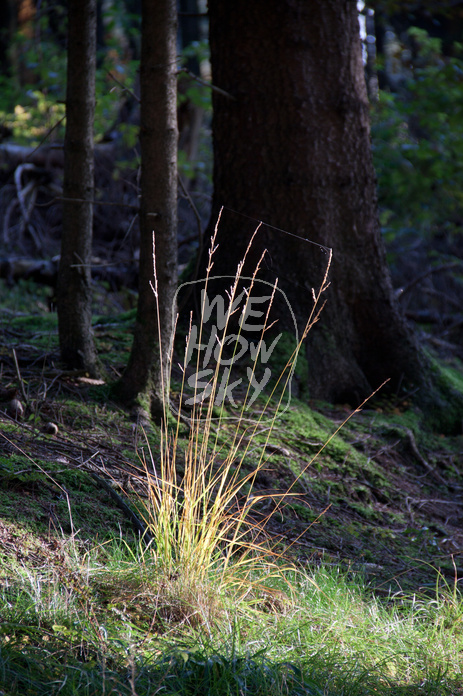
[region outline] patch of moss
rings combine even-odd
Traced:
[[[29,315],[33,312],[33,314],[50,315],[50,310],[49,306],[53,293],[52,289],[29,280],[20,279],[12,285],[7,284],[4,279],[0,279],[0,304],[9,308],[15,313],[25,313]]]
[[[291,405],[281,417],[281,421],[284,425],[285,432],[295,435],[297,438],[304,437],[321,444],[327,441],[333,430],[333,426],[330,422],[331,430],[328,425],[329,421],[323,418],[319,419],[314,411],[306,404],[297,400],[293,400]]]
[[[120,327],[124,324],[131,324],[135,321],[136,317],[137,309],[132,309],[127,311],[116,314],[112,314],[96,316],[93,321],[94,327],[102,325],[103,326],[108,325],[118,327]]]
[[[297,350],[296,336],[288,332],[283,331],[276,342],[268,363],[272,373],[272,385],[283,375],[288,375],[288,369],[292,371],[292,379],[291,390],[300,396],[304,395],[307,391],[308,371],[308,362],[303,350]]]
[[[421,404],[423,415],[423,426],[430,430],[448,435],[458,435],[463,434],[463,376],[459,374],[459,362],[456,363],[457,367],[442,364],[431,356],[430,384],[428,392],[421,394]]]
[[[292,501],[285,504],[285,509],[287,509],[299,519],[310,523],[316,520],[318,516],[318,512],[315,511],[311,508],[295,501]]]
[[[29,334],[33,334],[46,332],[51,333],[56,333],[58,326],[58,322],[57,315],[52,313],[46,314],[30,314],[22,316],[17,316],[12,318],[9,323],[10,326]]]
[[[2,512],[2,523],[8,526],[10,535],[25,533],[51,537],[73,534],[82,539],[89,540],[102,540],[119,534],[122,528],[131,536],[131,526],[103,489],[99,488],[88,473],[74,469],[66,469],[59,465],[40,461],[35,464],[27,459],[27,469],[23,458],[19,454],[10,466],[6,477],[4,465],[0,469],[1,482],[0,495],[0,508]]]

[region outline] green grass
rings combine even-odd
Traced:
[[[170,607],[159,584],[153,554],[115,542],[97,547],[82,555],[73,543],[62,543],[62,569],[17,570],[3,587],[0,598],[1,612],[0,686],[9,694],[95,694],[108,693],[137,694],[159,693],[176,694],[353,694],[454,694],[463,693],[463,601],[457,586],[448,586],[437,572],[434,593],[428,596],[389,595],[380,600],[373,596],[360,576],[334,568],[300,569],[282,574],[260,601],[221,602],[221,610],[208,620],[195,606],[180,608],[172,596]],[[184,620],[189,611],[197,620]],[[214,576],[207,579],[213,591]]]
[[[403,548],[406,541],[416,556],[436,554],[440,534],[417,519],[413,524],[401,509],[393,527],[392,517],[382,526],[378,524],[379,513],[370,500],[356,501],[343,482],[343,506],[356,512],[348,523],[333,518],[330,537],[346,552],[351,538],[358,562],[344,563],[311,551],[294,558],[295,566],[257,555],[250,574],[231,558],[229,576],[244,580],[248,591],[236,591],[237,582],[224,583],[215,556],[200,568],[196,587],[183,583],[178,566],[159,563],[159,551],[136,540],[124,518],[87,474],[69,464],[26,459],[20,450],[0,460],[1,490],[0,688],[7,694],[156,694],[351,694],[355,696],[405,694],[463,695],[463,602],[449,557],[445,559],[451,574],[425,562],[415,561],[423,570],[428,584],[415,582],[415,591],[403,590],[405,578],[382,565],[382,548]],[[396,443],[401,432],[396,417],[387,430],[381,413],[376,433],[370,424],[378,415],[366,415],[360,427],[344,429],[319,457],[321,467],[303,497],[293,496],[275,517],[276,529],[294,534],[313,525],[320,544],[329,523],[329,512],[321,517],[309,494],[319,478],[319,496],[325,495],[329,477],[344,472],[337,452],[345,459],[344,476],[371,477],[381,468],[355,449],[350,467],[344,457],[352,450],[351,440],[367,432],[371,440],[386,435]],[[80,443],[108,443],[120,431],[128,453],[135,457],[135,440],[128,441],[129,427],[120,412],[101,402],[97,388],[91,387],[96,402],[69,396],[62,405],[64,437],[60,447],[73,443],[74,459]],[[274,436],[295,457],[303,438],[325,440],[338,425],[324,416],[316,419],[303,407],[289,411]],[[6,421],[4,431],[10,439],[21,433],[24,451],[43,445],[47,439]],[[159,458],[162,439],[157,428],[138,437],[138,448]],[[185,429],[177,442],[178,474],[184,476],[192,429]],[[281,482],[299,474],[280,453],[274,460]],[[255,467],[265,443],[265,433],[256,451],[243,458],[244,475]],[[376,485],[392,489],[391,468],[380,475]],[[232,428],[219,430],[218,451],[224,451]],[[360,553],[355,545],[368,538],[371,544]],[[68,491],[72,521],[61,489]],[[356,483],[356,496],[370,487]],[[218,461],[211,460],[211,473],[216,477]]]
[[[447,516],[460,481],[461,437],[444,443],[436,434],[422,433],[415,414],[377,405],[343,424],[350,412],[317,403],[317,411],[294,399],[282,414],[276,397],[263,393],[255,403],[255,421],[229,421],[227,410],[213,406],[213,397],[185,420],[166,419],[166,428],[136,425],[111,399],[111,384],[93,385],[55,373],[52,353],[47,369],[30,361],[46,341],[56,345],[56,317],[49,317],[39,300],[37,311],[17,317],[21,295],[14,293],[11,321],[2,324],[5,352],[10,351],[10,330],[16,335],[28,400],[24,424],[1,416],[0,465],[0,690],[6,695],[145,694],[267,696],[276,695],[463,695],[463,604],[454,557],[454,526],[426,504],[440,498]],[[97,342],[109,374],[124,364],[134,312],[96,320]],[[144,521],[151,536],[140,539],[108,493],[89,474],[97,467]],[[420,455],[449,476],[449,488],[436,484],[411,447],[407,430],[412,431]],[[10,357],[4,364],[4,385],[17,386],[18,377]],[[41,426],[49,420],[60,425],[57,435],[46,435]],[[181,403],[182,377],[180,367],[173,394]],[[234,410],[245,409],[247,394]]]

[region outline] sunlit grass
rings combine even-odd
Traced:
[[[120,541],[107,544],[80,557],[70,555],[60,577],[58,570],[17,572],[0,594],[1,618],[0,686],[12,694],[34,693],[95,694],[112,685],[120,693],[155,693],[161,686],[164,693],[323,694],[403,693],[399,688],[409,686],[408,694],[459,694],[463,688],[462,662],[463,648],[463,600],[457,586],[446,587],[437,573],[436,596],[376,598],[360,578],[332,567],[283,571],[274,586],[274,596],[292,586],[291,602],[263,602],[260,607],[252,606],[244,598],[225,608],[211,621],[179,621],[173,600],[169,607],[141,548],[133,550]]]
[[[247,315],[262,260],[258,263],[251,278],[242,279],[242,271],[258,226],[228,290],[222,326],[212,335],[213,359],[206,388],[197,376],[205,374],[200,365],[200,351],[194,349],[205,342],[205,305],[216,245],[217,226],[211,241],[199,327],[191,327],[186,339],[185,354],[180,369],[182,376],[177,417],[173,420],[169,412],[168,389],[162,389],[166,394],[160,449],[156,456],[150,451],[142,456],[141,474],[147,483],[147,501],[142,512],[147,531],[145,537],[149,542],[146,554],[154,557],[155,575],[172,605],[174,596],[184,608],[185,620],[195,623],[203,621],[208,625],[221,606],[225,609],[230,601],[261,602],[262,595],[274,595],[269,580],[281,573],[278,554],[271,547],[265,534],[265,519],[258,522],[252,515],[253,509],[266,496],[256,494],[253,487],[256,476],[267,463],[264,446],[269,440],[287,388],[300,345],[318,316],[320,299],[327,286],[328,263],[324,280],[317,294],[313,292],[313,309],[301,338],[277,382],[281,387],[277,395],[275,388],[258,414],[251,420],[246,410],[251,398],[251,385],[254,381],[258,353],[271,323],[270,316],[276,285],[271,292],[252,367],[248,370],[247,386],[232,427],[228,427],[228,415],[220,391],[230,379],[229,368],[238,350],[242,323],[236,319]],[[186,416],[182,411],[182,404],[187,397],[185,389],[189,364],[193,355],[195,380],[189,397],[191,408]],[[259,454],[250,471],[247,461],[251,447],[257,444],[257,435],[265,440],[259,444]],[[180,434],[187,422],[188,434],[180,448]],[[224,347],[228,344],[232,356],[225,357]],[[284,494],[276,499],[276,510],[284,498]],[[157,280],[152,289],[158,302]],[[245,298],[242,307],[237,296]],[[259,574],[264,557],[265,569]],[[244,280],[246,286],[243,292],[240,285]]]

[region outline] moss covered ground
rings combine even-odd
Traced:
[[[352,408],[292,399],[289,407],[277,420],[266,452],[266,464],[254,484],[261,493],[276,494],[290,489],[293,494],[267,527],[279,544],[307,564],[327,562],[356,566],[371,577],[372,588],[400,588],[430,581],[432,567],[453,574],[453,563],[463,551],[463,436],[450,437],[422,430],[419,415],[412,409],[375,401],[348,420]],[[46,538],[69,531],[69,506],[72,510],[74,530],[84,539],[104,537],[120,528],[125,534],[130,524],[88,472],[98,471],[123,492],[140,489],[137,471],[148,441],[155,454],[159,444],[159,429],[154,425],[142,427],[111,399],[111,387],[124,368],[130,348],[130,332],[134,317],[133,311],[118,311],[113,296],[99,288],[98,308],[105,313],[94,318],[94,333],[105,376],[99,383],[61,369],[59,358],[56,314],[50,312],[45,289],[23,281],[20,286],[0,288],[0,300],[3,310],[0,325],[1,388],[7,392],[15,389],[26,410],[18,422],[8,413],[8,401],[0,403],[0,457],[2,525],[13,534],[15,529]],[[457,362],[444,367],[458,386],[462,373]],[[261,504],[263,517],[273,503],[271,497]],[[265,442],[266,432],[254,435],[255,446]],[[254,453],[251,446],[245,464],[252,469]],[[48,432],[50,422],[56,424],[57,432]]]
[[[142,645],[153,635],[167,640],[176,635],[184,613],[179,604],[171,603],[167,609],[154,601],[150,582],[124,572],[121,564],[112,572],[114,543],[131,555],[140,543],[131,521],[94,474],[105,480],[120,497],[141,511],[146,491],[146,479],[140,465],[152,455],[155,467],[160,459],[161,434],[158,425],[138,422],[112,399],[112,387],[127,363],[134,313],[100,288],[93,329],[104,374],[99,381],[62,369],[59,356],[56,314],[50,312],[47,291],[28,282],[16,287],[0,286],[0,375],[0,584],[5,602],[18,576],[46,573],[50,583],[77,606],[77,615],[90,605],[85,632],[109,614],[117,637],[119,616],[126,629],[129,622],[133,644]],[[243,472],[251,472],[265,449],[265,464],[254,479],[254,493],[261,496],[251,513],[256,523],[266,520],[265,533],[275,553],[306,573],[338,571],[352,578],[360,578],[367,595],[398,608],[409,596],[436,597],[436,582],[457,591],[463,572],[463,435],[449,436],[423,430],[420,414],[412,405],[373,401],[351,417],[352,407],[292,398],[288,408],[277,418],[270,439],[265,427],[254,432],[244,460]],[[61,620],[55,608],[52,619],[32,619],[25,614],[23,629],[5,619],[3,634],[34,646],[34,631],[41,631],[37,644],[49,634],[63,646],[83,643],[69,617]],[[89,584],[82,581],[83,565],[97,547],[101,569]],[[73,656],[85,671],[95,663],[95,640]],[[237,425],[225,421],[217,431],[217,452]],[[460,694],[463,686],[457,679],[452,690],[409,690],[413,693]],[[457,386],[463,372],[455,360],[444,367]],[[23,403],[22,418],[14,419],[10,409],[12,394]],[[331,674],[328,652],[316,668]],[[185,448],[188,429],[180,427],[178,449]],[[81,693],[102,693],[100,681],[97,686]],[[178,693],[198,693],[184,685]],[[399,690],[383,690],[384,694],[405,693]],[[396,683],[407,684],[405,672]],[[291,491],[282,504],[279,494]],[[341,693],[371,693],[360,689]],[[105,669],[109,675],[111,666],[108,656]],[[296,690],[283,693],[320,693]],[[79,555],[79,573],[73,553]],[[134,687],[120,693],[138,693]],[[273,611],[279,600],[272,600]]]

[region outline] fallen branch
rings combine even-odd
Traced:
[[[4,278],[10,285],[20,279],[32,280],[37,283],[56,287],[59,261],[59,257],[45,260],[38,260],[26,258],[10,258],[0,258],[0,278]],[[92,258],[90,264],[93,280],[100,280],[107,281],[113,289],[137,287],[137,279],[138,267],[136,262],[114,264],[108,263],[102,263],[98,258]]]
[[[418,448],[413,432],[409,428],[405,428],[406,441],[410,448],[412,453],[418,461],[435,480],[444,485],[448,485],[444,479],[424,458],[421,454]]]
[[[418,284],[423,280],[433,274],[445,271],[451,270],[458,267],[462,268],[463,262],[459,261],[454,261],[440,266],[434,267],[421,274],[415,278],[405,286],[403,288],[399,288],[396,292],[396,297],[400,300]]]
[[[137,531],[143,539],[147,545],[151,544],[154,540],[153,536],[150,533],[147,526],[140,520],[130,507],[114,489],[109,483],[95,473],[90,471],[91,476],[98,484],[101,487],[108,492],[111,497],[124,514],[133,524],[135,531]]]

